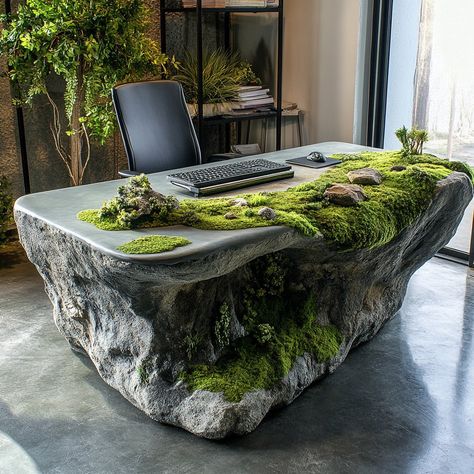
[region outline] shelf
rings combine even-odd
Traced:
[[[277,105],[281,104],[282,93],[283,59],[283,28],[284,0],[280,0],[278,5],[265,7],[249,6],[216,7],[206,8],[195,6],[191,8],[177,7],[166,7],[167,0],[160,0],[161,51],[168,54],[167,47],[166,25],[168,20],[172,21],[171,14],[177,14],[183,17],[187,17],[187,12],[197,16],[196,27],[196,49],[198,77],[202,77],[203,71],[203,59],[204,15],[212,12],[217,20],[219,14],[224,14],[223,22],[216,22],[216,29],[223,27],[224,31],[223,41],[225,49],[231,51],[232,47],[231,35],[232,23],[231,14],[238,13],[250,13],[254,14],[271,13],[271,17],[277,22],[276,54],[277,58],[275,66],[276,82],[276,88],[274,95]],[[276,119],[276,130],[275,137],[277,150],[281,150],[282,128],[282,109],[275,108],[268,111],[252,113],[247,115],[203,117],[202,115],[193,118],[200,140],[201,154],[206,157],[204,139],[211,126],[225,125],[225,149],[229,148],[231,140],[231,123],[237,123],[240,130],[242,122],[250,122],[254,120]],[[203,89],[202,84],[198,87],[197,99],[199,104],[203,102]]]
[[[271,110],[266,112],[257,112],[252,114],[233,116],[220,116],[210,117],[204,118],[203,122],[204,126],[212,126],[245,121],[263,119],[275,117],[277,116],[277,110]],[[194,116],[193,120],[197,118]]]
[[[280,7],[229,7],[224,8],[202,8],[203,13],[207,12],[212,13],[273,13],[277,13],[280,11]],[[197,8],[190,8],[177,7],[173,8],[165,8],[164,11],[166,13],[181,13],[196,12]]]

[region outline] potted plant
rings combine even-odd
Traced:
[[[232,110],[233,103],[236,99],[240,87],[249,84],[260,85],[261,81],[255,75],[250,64],[246,61],[242,60],[239,54],[227,52],[221,49],[210,52],[205,51],[203,55],[203,92],[204,116],[220,115]],[[180,82],[183,86],[191,115],[197,115],[198,99],[198,66],[196,54],[187,53],[181,63],[177,65],[178,72],[173,78]]]
[[[73,185],[81,185],[90,157],[90,139],[94,138],[103,143],[115,130],[115,117],[111,101],[110,90],[114,85],[143,78],[160,76],[171,61],[161,53],[157,44],[146,34],[148,11],[141,0],[27,0],[18,6],[16,13],[2,17],[4,27],[0,39],[0,53],[6,55],[9,68],[8,74],[18,89],[17,103],[30,104],[34,96],[45,93],[53,110],[52,132],[56,150],[66,167]],[[65,84],[64,107],[55,102],[48,90],[48,80],[53,74],[61,77]]]

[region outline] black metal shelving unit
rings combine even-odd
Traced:
[[[195,8],[171,7],[166,6],[166,0],[160,0],[160,23],[161,49],[163,53],[167,53],[167,39],[166,35],[167,15],[173,13],[180,13],[184,14],[195,13],[197,17],[196,39],[198,72],[198,103],[196,121],[196,126],[204,159],[206,157],[203,149],[205,128],[209,126],[226,125],[226,135],[225,140],[227,151],[230,145],[230,123],[238,123],[240,136],[242,122],[272,118],[276,118],[276,150],[280,150],[282,142],[282,106],[283,58],[283,14],[284,0],[280,0],[278,6],[261,8],[251,7],[203,8],[201,0],[197,0]],[[239,116],[204,117],[203,110],[204,106],[203,101],[203,16],[207,14],[224,15],[224,49],[231,50],[231,15],[235,13],[274,13],[277,17],[278,27],[277,50],[277,72],[275,97],[276,101],[276,106],[274,110]]]

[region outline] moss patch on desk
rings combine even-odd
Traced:
[[[343,163],[328,171],[316,180],[279,192],[251,194],[242,194],[237,197],[247,200],[248,206],[240,207],[234,205],[233,199],[226,198],[208,199],[187,199],[179,202],[179,208],[171,209],[164,215],[142,215],[132,223],[124,223],[118,215],[105,214],[99,210],[87,210],[78,214],[78,218],[105,230],[120,230],[136,228],[184,225],[206,230],[230,230],[281,225],[288,226],[307,236],[321,234],[338,249],[345,250],[363,248],[374,248],[388,243],[427,209],[435,191],[436,183],[454,171],[460,171],[473,178],[472,169],[465,163],[448,161],[429,155],[407,156],[400,152],[365,152],[356,154],[333,155]],[[383,183],[377,186],[362,186],[368,199],[353,207],[344,207],[330,203],[323,197],[326,189],[336,183],[350,183],[346,173],[366,167],[375,168],[383,175]],[[276,213],[275,220],[266,220],[257,213],[264,206],[271,207]],[[393,166],[406,167],[401,171],[392,171]],[[228,213],[236,215],[232,220],[225,217]]]
[[[181,374],[181,379],[186,382],[189,390],[204,390],[214,392],[222,392],[229,402],[239,402],[247,392],[262,389],[271,389],[289,373],[298,357],[307,354],[313,355],[319,363],[328,362],[339,353],[343,339],[338,329],[334,325],[318,323],[317,299],[310,290],[290,291],[289,287],[292,279],[289,275],[290,262],[285,259],[280,252],[262,257],[250,263],[246,270],[250,276],[242,302],[234,307],[248,335],[231,342],[221,358],[213,365],[198,365],[190,368]],[[230,317],[229,306],[225,301],[220,308],[215,320],[219,322],[224,312]],[[216,331],[216,344],[222,347],[222,336]]]
[[[174,250],[174,249],[191,244],[191,241],[185,238],[181,237],[158,235],[153,235],[139,238],[120,246],[116,249],[126,254],[156,254]]]

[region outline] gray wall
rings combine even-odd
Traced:
[[[283,100],[296,103],[304,112],[304,137],[307,144],[331,140],[353,142],[355,91],[359,34],[361,19],[360,12],[361,0],[285,0],[284,25]],[[272,14],[262,15],[236,15],[235,27],[236,40],[243,55],[253,63],[257,71],[266,83],[271,83],[275,70],[277,25]],[[283,147],[296,146],[295,133],[296,127],[294,121],[287,118],[283,133]],[[274,142],[274,130],[269,133],[267,149],[271,149]],[[254,126],[253,141],[260,141],[260,130]]]

